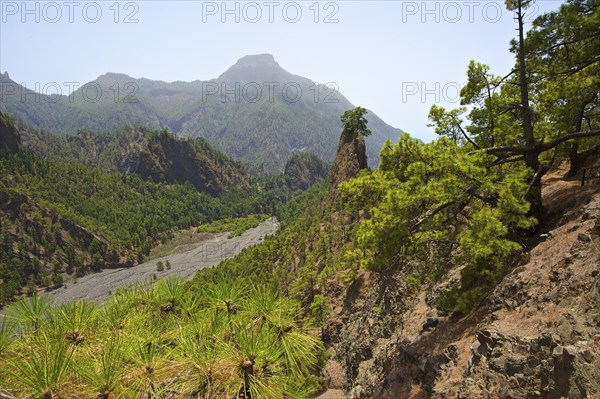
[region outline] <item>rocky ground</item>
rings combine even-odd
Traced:
[[[228,238],[228,233],[219,234],[202,242],[193,245],[178,248],[169,255],[157,258],[134,267],[114,269],[109,269],[80,278],[75,284],[71,283],[56,290],[51,293],[55,303],[61,303],[76,299],[88,299],[100,302],[118,287],[128,285],[137,281],[152,280],[155,274],[158,279],[173,275],[179,276],[189,279],[200,269],[215,266],[223,260],[237,255],[242,249],[261,242],[266,235],[273,234],[279,226],[276,218],[270,218],[256,227],[248,230],[240,236]],[[156,264],[160,261],[164,262],[169,261],[172,269],[158,272]]]
[[[433,305],[435,294],[448,280],[459,277],[459,270],[452,270],[444,283],[428,285],[416,291],[407,286],[404,272],[400,270],[390,275],[362,272],[349,287],[330,286],[328,296],[333,299],[331,312],[324,334],[331,355],[325,371],[327,390],[319,399],[430,398],[600,398],[600,183],[592,180],[582,188],[579,178],[564,180],[565,168],[546,176],[544,192],[548,218],[516,266],[475,310],[461,318],[441,317]]]

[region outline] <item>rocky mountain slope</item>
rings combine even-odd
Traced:
[[[151,136],[145,148],[133,156],[138,158],[127,162],[131,172],[139,174],[143,178],[158,182],[178,183],[189,182],[200,191],[214,195],[222,193],[229,187],[248,189],[249,185],[245,172],[241,164],[233,162],[224,154],[214,151],[210,145],[204,141],[186,140],[179,140],[168,133],[164,132]]]
[[[298,153],[290,157],[286,163],[284,170],[284,175],[287,185],[293,193],[297,194],[306,190],[314,184],[319,182],[329,176],[331,167],[315,155],[311,153]]]
[[[204,81],[166,83],[147,79],[136,79],[123,74],[108,73],[79,87],[71,96],[44,96],[11,80],[7,73],[0,75],[0,84],[3,95],[0,101],[0,110],[13,115],[29,125],[62,134],[73,133],[83,128],[93,131],[113,131],[127,125],[141,125],[156,129],[168,128],[179,136],[206,138],[210,144],[236,159],[256,164],[275,163],[280,171],[294,151],[309,151],[330,162],[334,159],[340,126],[340,114],[354,106],[336,89],[316,84],[310,80],[287,72],[268,54],[245,56],[216,79]],[[387,139],[396,140],[402,131],[388,125],[372,112],[367,116],[373,135],[367,138],[369,151],[368,155],[372,165],[377,163],[378,151]]]
[[[387,185],[382,189],[365,184],[361,177],[376,174],[358,173],[365,167],[363,139],[342,135],[328,188],[304,200],[304,210],[296,211],[296,221],[281,223],[285,226],[267,246],[255,248],[223,266],[222,273],[243,276],[248,266],[266,271],[286,295],[299,300],[306,311],[321,328],[321,336],[330,354],[323,371],[324,389],[318,399],[427,398],[600,398],[600,337],[598,333],[600,325],[600,156],[598,148],[581,162],[579,172],[569,175],[569,163],[565,161],[546,175],[543,182],[545,215],[534,231],[513,233],[520,249],[506,259],[496,280],[480,290],[481,294],[467,306],[447,308],[441,300],[447,292],[462,284],[469,262],[455,248],[440,259],[430,255],[393,257],[386,266],[372,271],[358,267],[355,260],[363,251],[356,243],[373,235],[372,230],[360,236],[360,227],[368,224],[379,210],[345,203],[347,190],[357,188],[366,198],[393,192]],[[461,223],[470,223],[466,216],[461,216]],[[436,235],[435,239],[444,241],[445,235]],[[359,174],[349,184],[340,184]]]
[[[178,139],[173,135],[165,131],[156,132],[146,128],[123,128],[114,133],[95,134],[89,131],[82,131],[70,136],[58,136],[47,132],[24,129],[21,133],[23,143],[39,155],[55,160],[81,163],[107,171],[123,173],[128,175],[137,174],[143,178],[154,182],[179,183],[189,182],[200,191],[215,195],[220,194],[230,187],[245,189],[249,187],[246,169],[243,165],[230,159],[224,154],[214,149],[203,139]]]
[[[434,299],[443,288],[459,277],[460,267],[453,268],[441,282],[413,286],[407,277],[415,265],[407,265],[386,273],[360,272],[349,286],[332,279],[325,289],[331,305],[323,336],[331,354],[325,372],[328,389],[320,399],[354,398],[600,398],[600,251],[600,181],[594,177],[581,187],[581,170],[575,178],[564,178],[568,170],[566,166],[548,175],[544,183],[544,197],[548,212],[545,224],[539,227],[526,252],[517,260],[514,268],[473,311],[463,316],[455,314],[443,315],[436,310]],[[587,164],[588,176],[598,170],[598,156]]]

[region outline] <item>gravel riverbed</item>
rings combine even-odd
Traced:
[[[258,226],[246,231],[240,236],[228,238],[228,233],[222,233],[196,244],[177,249],[169,255],[151,260],[133,267],[114,269],[108,269],[79,278],[77,283],[71,283],[50,293],[54,303],[58,304],[77,299],[86,299],[101,302],[118,287],[129,285],[138,281],[151,280],[155,273],[158,279],[173,275],[180,276],[190,280],[198,270],[218,265],[221,261],[235,256],[244,248],[260,243],[266,236],[274,233],[278,229],[279,224],[276,218],[269,218]],[[159,261],[171,263],[171,269],[157,272],[157,265]]]

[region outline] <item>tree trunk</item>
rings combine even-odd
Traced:
[[[569,156],[570,168],[567,175],[569,177],[574,177],[577,173],[580,167],[581,159],[578,152],[579,146],[577,140],[571,144]],[[585,106],[583,106],[576,116],[573,126],[575,132],[580,132],[583,124],[584,112]]]
[[[528,80],[526,68],[526,56],[524,36],[523,8],[523,4],[522,0],[518,0],[517,7],[517,16],[519,36],[518,51],[519,77],[519,81],[521,101],[521,118],[525,141],[528,148],[532,149],[536,148],[537,144],[535,140],[533,120],[529,99],[529,95]],[[530,189],[528,190],[526,199],[530,204],[530,214],[539,220],[543,217],[542,190],[541,180],[544,173],[540,168],[539,155],[539,151],[530,151],[525,156],[525,162],[527,166],[533,173],[533,178]]]
[[[578,151],[578,147],[579,147],[577,142],[573,142],[571,145],[569,155],[569,160],[570,166],[569,170],[567,174],[567,177],[574,177],[577,173],[579,169],[580,165],[580,159]]]

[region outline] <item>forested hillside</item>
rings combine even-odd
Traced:
[[[31,293],[37,286],[50,287],[61,285],[66,278],[71,279],[103,268],[137,264],[156,245],[171,238],[176,230],[185,229],[224,218],[274,212],[275,206],[286,201],[292,194],[285,176],[256,177],[251,183],[241,166],[211,148],[204,141],[177,140],[165,132],[155,132],[142,129],[124,129],[116,133],[94,136],[86,132],[64,139],[47,133],[34,133],[17,127],[13,121],[2,116],[3,135],[13,134],[19,141],[19,130],[24,138],[22,148],[12,147],[13,152],[0,159],[1,235],[0,275],[3,281],[1,287],[2,303],[8,301],[26,285]],[[136,158],[138,166],[124,160]],[[315,181],[324,176],[306,177]]]
[[[11,298],[28,280],[43,286],[61,284],[60,274],[65,271],[69,274],[82,275],[87,271],[123,264],[132,265],[142,259],[157,242],[168,239],[175,228],[185,228],[222,217],[258,211],[259,205],[240,192],[227,194],[228,203],[222,207],[220,199],[197,191],[191,184],[170,185],[147,182],[136,176],[127,177],[114,173],[104,173],[83,165],[44,160],[24,151],[0,161],[1,178],[0,182],[3,199],[2,235],[3,249],[3,299]],[[51,273],[55,275],[50,283],[48,279]]]
[[[212,148],[205,140],[200,138],[180,140],[166,130],[156,131],[141,127],[123,127],[115,132],[93,133],[88,130],[80,130],[75,135],[59,136],[42,130],[24,129],[21,133],[23,144],[42,157],[55,160],[80,163],[106,171],[123,173],[128,175],[136,174],[147,180],[156,182],[175,183],[189,182],[202,192],[218,195],[230,187],[249,188],[249,178],[246,172],[251,169],[231,160],[224,154]]]

